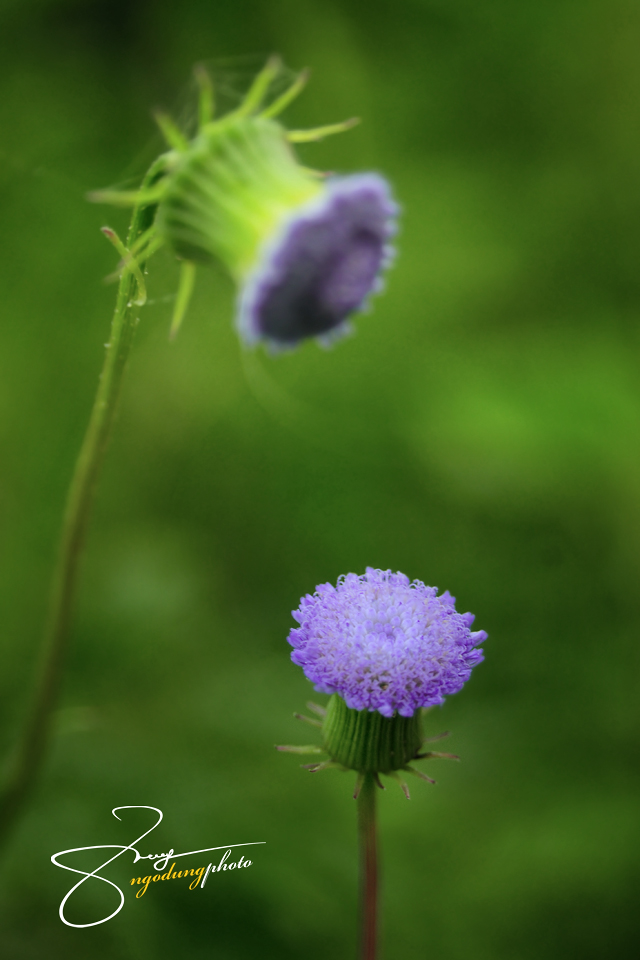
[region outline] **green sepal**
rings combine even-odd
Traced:
[[[412,717],[402,717],[397,714],[390,718],[384,717],[376,711],[349,709],[341,697],[335,694],[330,699],[322,727],[324,747],[331,759],[342,766],[363,773],[389,773],[406,768],[407,764],[417,756],[423,741],[421,711],[416,711]]]

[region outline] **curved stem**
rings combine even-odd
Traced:
[[[41,653],[31,704],[18,740],[0,796],[0,843],[6,838],[22,810],[37,779],[50,737],[52,716],[60,687],[71,619],[79,563],[93,502],[94,493],[113,425],[124,372],[137,324],[136,281],[130,270],[124,270],[120,281],[109,341],[92,411],[68,490],[56,563],[54,569]],[[128,248],[150,226],[155,214],[155,207],[139,205],[134,210],[127,240]],[[144,179],[141,189],[149,188],[162,174],[165,160],[161,157],[150,169]]]
[[[377,926],[378,873],[376,814],[376,784],[373,773],[365,773],[357,800],[360,867],[360,960],[376,960],[378,935]]]

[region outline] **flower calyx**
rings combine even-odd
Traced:
[[[408,773],[435,785],[435,780],[409,764],[413,761],[427,759],[460,759],[454,754],[431,751],[421,752],[424,745],[449,735],[445,733],[433,738],[424,738],[422,726],[424,710],[417,710],[410,718],[396,714],[389,718],[376,711],[350,709],[339,695],[333,694],[326,709],[314,703],[308,703],[308,708],[322,718],[321,722],[301,714],[293,714],[296,718],[322,729],[323,746],[277,746],[278,751],[300,754],[327,754],[329,759],[302,765],[312,773],[331,768],[357,771],[357,779],[354,799],[358,796],[365,774],[372,774],[379,788],[384,789],[379,775],[390,776],[398,782],[406,797],[411,798],[403,774]]]

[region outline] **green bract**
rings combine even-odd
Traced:
[[[354,797],[358,796],[365,778],[372,777],[381,788],[380,774],[387,775],[398,781],[408,800],[410,796],[403,774],[408,773],[434,784],[435,780],[409,764],[413,761],[427,759],[460,759],[454,754],[424,750],[425,745],[445,737],[448,733],[429,738],[423,736],[423,716],[430,708],[416,710],[412,717],[403,717],[397,713],[388,718],[373,710],[356,710],[348,707],[339,694],[332,694],[326,709],[312,702],[307,703],[308,708],[321,719],[314,719],[297,713],[293,716],[321,729],[323,746],[309,745],[300,746],[288,745],[276,746],[280,751],[298,754],[327,754],[329,759],[304,765],[311,773],[332,768],[355,771],[358,775]]]
[[[422,714],[419,709],[410,717],[403,717],[396,713],[393,717],[384,717],[377,711],[349,709],[341,697],[335,694],[330,699],[322,725],[322,736],[325,748],[332,760],[341,766],[363,773],[382,773],[387,774],[406,769],[409,762],[418,758],[423,741],[422,726]]]
[[[241,280],[255,261],[258,248],[292,210],[316,196],[321,189],[317,178],[298,164],[287,142],[285,130],[276,121],[262,117],[230,116],[217,123],[207,124],[190,144],[188,150],[170,155],[168,177],[156,220],[157,234],[171,244],[180,258],[196,262],[222,261],[237,280]]]

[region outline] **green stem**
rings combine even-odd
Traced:
[[[360,870],[360,960],[376,960],[378,935],[377,924],[378,872],[376,814],[376,782],[372,773],[365,773],[357,800]]]
[[[131,271],[125,271],[121,277],[109,341],[92,411],[68,490],[56,563],[54,569],[41,653],[31,704],[18,740],[0,796],[0,843],[8,836],[29,797],[44,759],[51,732],[52,718],[61,682],[73,605],[80,557],[90,517],[94,494],[113,424],[125,369],[137,323],[135,300],[137,284]],[[127,240],[128,248],[151,225],[156,209],[147,205],[134,208]],[[162,156],[148,170],[141,189],[149,188],[162,174],[165,160]]]

